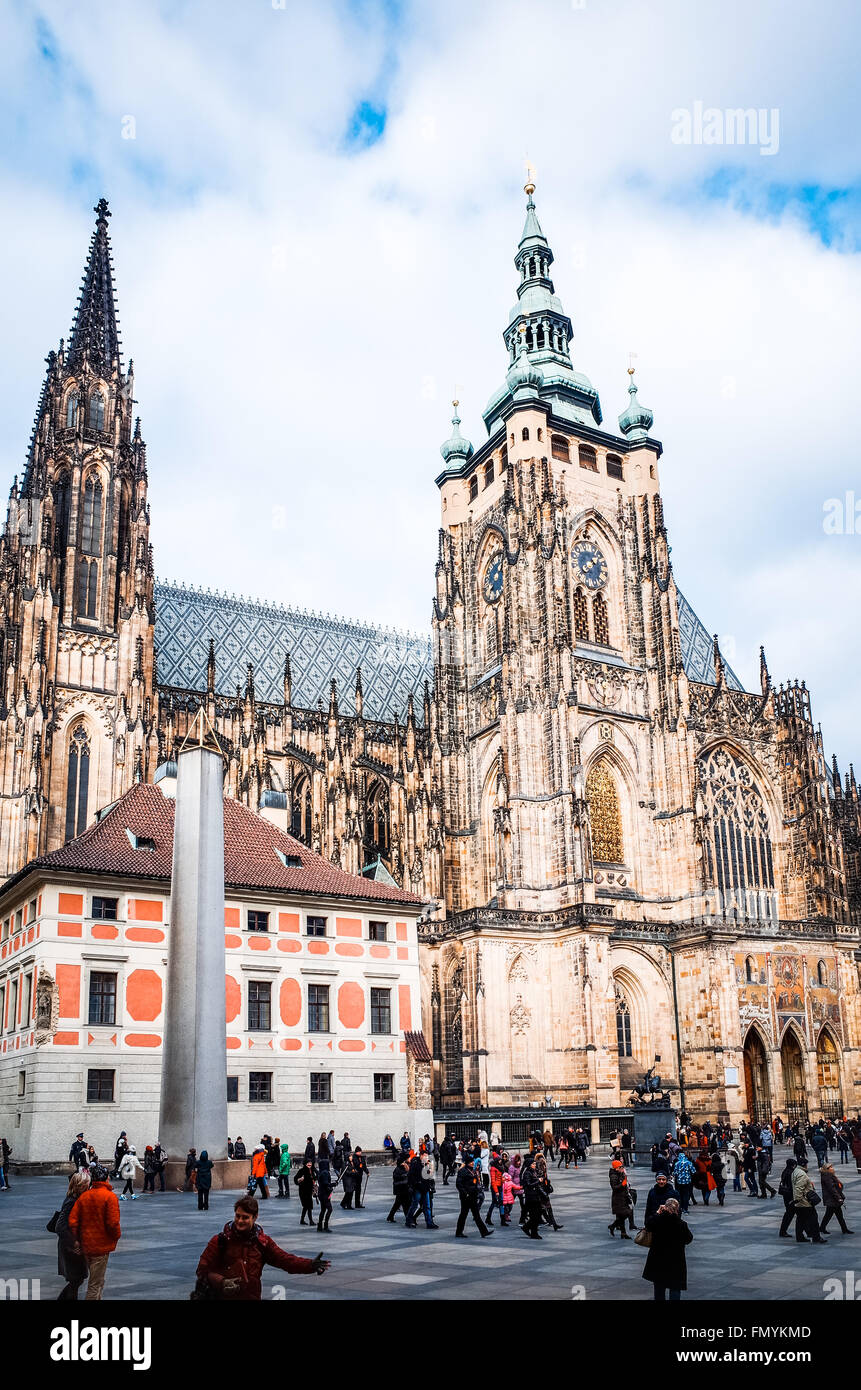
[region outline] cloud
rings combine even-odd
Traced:
[[[88,6],[87,22],[55,0],[10,10],[0,96],[8,130],[0,172],[7,250],[6,321],[15,326],[15,351],[5,354],[0,429],[9,475],[23,459],[46,353],[69,327],[98,195],[109,196],[121,321],[149,449],[153,537],[159,574],[415,629],[429,627],[439,501],[434,484],[456,384],[466,433],[477,445],[485,436],[480,412],[506,370],[501,334],[515,296],[514,252],[523,220],[522,169],[527,152],[538,171],[538,211],[555,253],[554,282],[575,327],[575,362],[599,387],[608,428],[625,405],[627,352],[637,351],[640,396],[655,412],[665,506],[678,582],[710,630],[736,636],[735,669],[754,685],[759,643],[765,639],[773,674],[805,675],[830,747],[848,762],[856,731],[846,696],[854,655],[843,616],[857,599],[859,537],[822,538],[822,502],[861,484],[848,403],[854,399],[859,311],[857,95],[852,64],[859,19],[851,4],[831,3],[828,24],[807,6],[782,4],[586,3],[390,5],[324,3],[310,7],[209,3]],[[700,101],[719,107],[780,108],[780,152],[766,160],[751,146],[677,146],[670,139],[672,110]],[[783,598],[772,576],[788,569],[798,576]]]

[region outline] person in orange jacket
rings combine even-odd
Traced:
[[[86,1301],[101,1301],[109,1256],[116,1247],[121,1235],[118,1199],[112,1189],[105,1166],[97,1165],[90,1169],[91,1186],[84,1191],[72,1208],[68,1218],[69,1230],[79,1244],[88,1266],[88,1280]]]
[[[251,1175],[248,1190],[250,1196],[253,1192],[258,1187],[264,1200],[269,1197],[267,1181],[266,1150],[262,1144],[254,1148],[251,1163]]]

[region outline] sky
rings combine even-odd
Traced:
[[[152,530],[158,576],[420,632],[429,630],[440,503],[435,481],[456,389],[465,433],[477,446],[487,436],[480,414],[506,372],[502,333],[517,292],[513,257],[522,226],[526,158],[536,169],[538,215],[555,253],[554,283],[574,326],[573,361],[598,386],[608,429],[625,406],[629,352],[663,449],[661,484],[676,580],[747,687],[757,689],[760,643],[775,681],[806,679],[829,754],[861,763],[857,733],[861,491],[855,423],[861,308],[861,153],[856,68],[861,12],[850,0],[696,0],[476,0],[315,0],[134,0],[2,0],[0,202],[6,265],[0,411],[4,488],[21,471],[48,351],[69,331],[98,198],[108,198],[124,354],[134,357],[136,395],[148,452]],[[739,108],[761,114],[730,144],[724,112]]]

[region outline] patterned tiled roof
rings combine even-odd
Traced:
[[[254,666],[255,693],[260,700],[282,702],[285,655],[289,654],[292,673],[292,701],[299,708],[313,708],[320,697],[328,704],[331,678],[336,679],[343,708],[354,692],[357,667],[361,666],[365,716],[385,721],[403,717],[410,692],[420,693],[425,680],[433,682],[430,638],[290,608],[159,581],[155,587],[158,674],[160,684],[205,690],[209,641],[215,643],[217,691],[227,694],[245,686],[248,662]],[[421,711],[421,698],[416,701],[417,714]]]
[[[383,721],[403,716],[410,693],[420,692],[425,682],[434,683],[430,638],[291,608],[159,581],[155,588],[159,683],[194,690],[205,690],[209,641],[215,642],[217,690],[226,694],[245,687],[248,662],[253,665],[257,698],[281,703],[285,654],[290,654],[293,705],[312,709],[321,697],[328,705],[330,682],[336,680],[344,709],[354,690],[357,667],[361,666],[365,716]],[[677,590],[683,664],[690,680],[714,685],[713,640],[679,589]],[[727,683],[734,689],[744,689],[732,669],[725,663]],[[422,700],[416,700],[416,715],[421,716]]]
[[[713,640],[677,586],[680,635],[684,668],[689,680],[707,684],[715,684],[713,653]],[[743,690],[743,686],[729,665],[724,661],[726,682],[732,689]]]
[[[225,888],[270,890],[299,895],[395,903],[420,908],[420,900],[405,890],[381,882],[346,873],[241,804],[224,797]],[[24,875],[38,868],[60,871],[110,874],[110,876],[171,880],[175,804],[156,785],[140,783],[132,787],[86,831],[57,850],[34,860],[4,886],[4,893]],[[128,833],[154,841],[154,848],[134,848]],[[300,860],[300,866],[287,867],[278,856],[276,850]]]

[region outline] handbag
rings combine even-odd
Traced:
[[[629,1186],[628,1187],[628,1193],[630,1202],[632,1206],[636,1205],[637,1200],[638,1196],[637,1190]]]
[[[652,1243],[652,1232],[644,1228],[640,1228],[636,1233],[634,1237],[634,1243],[642,1247],[651,1247]]]
[[[46,1225],[46,1230],[52,1233],[56,1233],[56,1226],[61,1214],[60,1210],[56,1210],[51,1218]]]
[[[814,1207],[819,1204],[821,1199],[819,1193],[812,1189],[807,1195],[809,1203]]]

